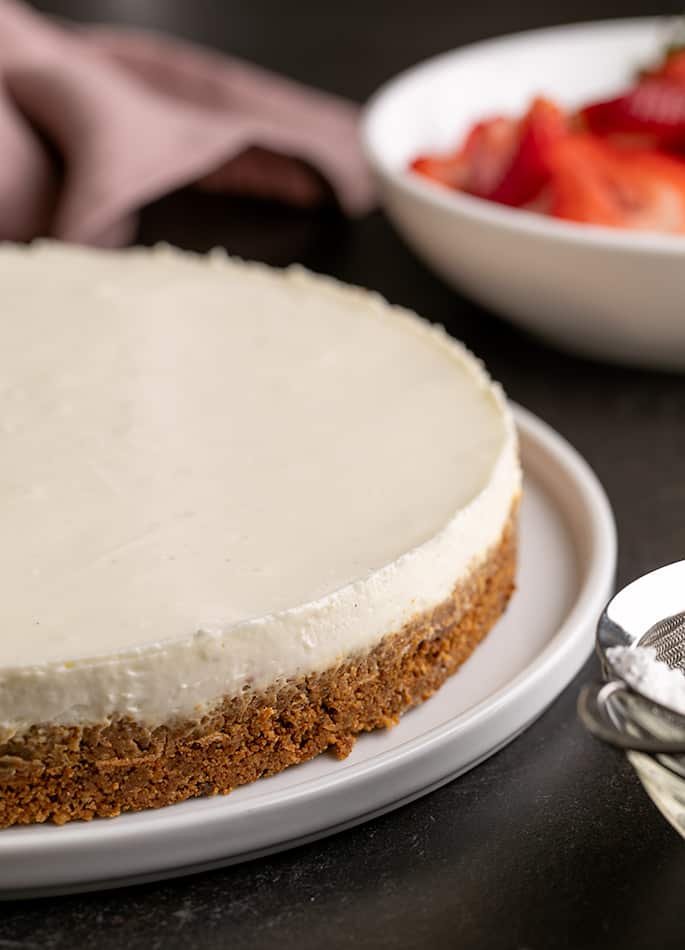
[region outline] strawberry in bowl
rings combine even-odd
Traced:
[[[448,187],[492,202],[539,212],[570,221],[614,227],[685,233],[685,50],[670,50],[656,67],[640,76],[635,84],[619,95],[568,113],[553,101],[537,96],[521,119],[501,116],[476,122],[462,145],[449,153],[420,155],[409,163],[412,171]]]

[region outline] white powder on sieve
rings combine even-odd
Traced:
[[[607,649],[607,657],[616,673],[638,692],[651,699],[685,716],[685,675],[678,669],[672,669],[656,658],[656,650],[652,647],[630,647],[618,646]]]

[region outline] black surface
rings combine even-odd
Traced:
[[[212,948],[435,947],[529,950],[552,948],[682,948],[685,944],[685,845],[652,807],[626,761],[585,736],[574,714],[579,683],[598,672],[593,661],[531,730],[473,772],[417,802],[359,828],[275,857],[176,881],[100,894],[0,905],[0,948]],[[441,322],[482,356],[512,397],[551,423],[577,446],[597,471],[611,498],[619,526],[619,584],[685,554],[685,382],[681,376],[607,367],[558,354],[462,299],[440,283],[408,253],[380,213],[350,224],[333,212],[300,213],[250,202],[201,197],[189,192],[171,197],[144,211],[140,240],[164,239],[200,250],[219,243],[236,253],[282,264],[292,260],[372,288]],[[426,0],[416,4],[296,2],[66,0],[40,3],[44,9],[79,18],[123,21],[170,30],[256,61],[299,79],[362,100],[384,79],[426,55],[485,36],[528,27],[581,19],[657,12],[648,3],[610,2],[510,3],[500,0],[472,5]],[[677,13],[678,1],[660,9]]]

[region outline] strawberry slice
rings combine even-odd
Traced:
[[[625,137],[630,136],[633,143],[639,141],[644,146],[677,147],[685,143],[685,84],[666,78],[648,78],[627,93],[613,99],[593,104],[583,109],[580,114],[587,128],[598,134]]]
[[[551,162],[553,169],[550,191],[550,213],[558,218],[613,227],[679,233],[685,233],[685,166],[679,160],[655,151],[619,149],[590,135],[581,133],[569,136],[555,147]]]
[[[454,189],[463,189],[468,173],[468,167],[461,150],[442,156],[420,156],[412,161],[410,167],[414,172]]]
[[[482,196],[491,190],[501,178],[504,170],[507,166],[516,147],[518,123],[510,119],[497,117],[477,123],[470,131],[462,147],[453,152],[442,155],[421,155],[409,165],[413,171],[449,187]]]
[[[680,84],[685,85],[685,50],[681,48],[676,48],[667,54],[663,62],[655,69],[651,71],[646,71],[643,75],[647,77],[667,79]]]
[[[567,135],[567,120],[565,114],[554,103],[538,97],[533,102],[520,127],[517,145],[510,162],[497,185],[486,197],[493,201],[512,206],[521,206],[529,204],[535,200],[549,179],[551,171],[549,161],[550,151],[554,145]]]
[[[512,160],[518,146],[520,122],[510,118],[498,117],[475,124],[464,143],[463,154],[468,166],[468,173],[463,188],[471,194],[480,197],[489,197],[501,181]]]
[[[456,189],[462,190],[476,196],[510,205],[525,205],[535,199],[549,178],[547,150],[567,132],[567,119],[556,105],[543,99],[536,99],[524,118],[520,122],[510,118],[498,117],[477,123],[470,131],[462,148],[450,154],[420,156],[411,163],[411,168],[418,173]]]

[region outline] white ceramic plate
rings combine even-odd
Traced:
[[[685,297],[685,236],[622,230],[572,223],[506,207],[452,191],[408,171],[408,163],[420,153],[454,148],[474,122],[497,113],[519,115],[535,95],[544,94],[572,109],[593,99],[616,94],[630,82],[637,70],[660,54],[669,37],[670,20],[652,18],[585,24],[538,30],[482,42],[446,53],[418,65],[385,84],[366,108],[363,136],[366,154],[376,175],[384,208],[410,246],[444,279],[498,313],[564,347],[610,360],[673,368],[685,368],[685,325],[682,302]]]
[[[362,736],[344,763],[326,755],[235,791],[230,796],[196,800],[154,811],[63,826],[44,825],[0,830],[0,890],[4,898],[102,888],[188,873],[244,860],[327,835],[401,805],[441,785],[482,761],[517,735],[541,713],[573,677],[593,648],[595,622],[610,593],[614,577],[616,544],[612,513],[602,489],[589,467],[561,437],[530,413],[517,409],[525,476],[518,589],[506,614],[459,673],[425,704],[407,714],[396,728]]]

